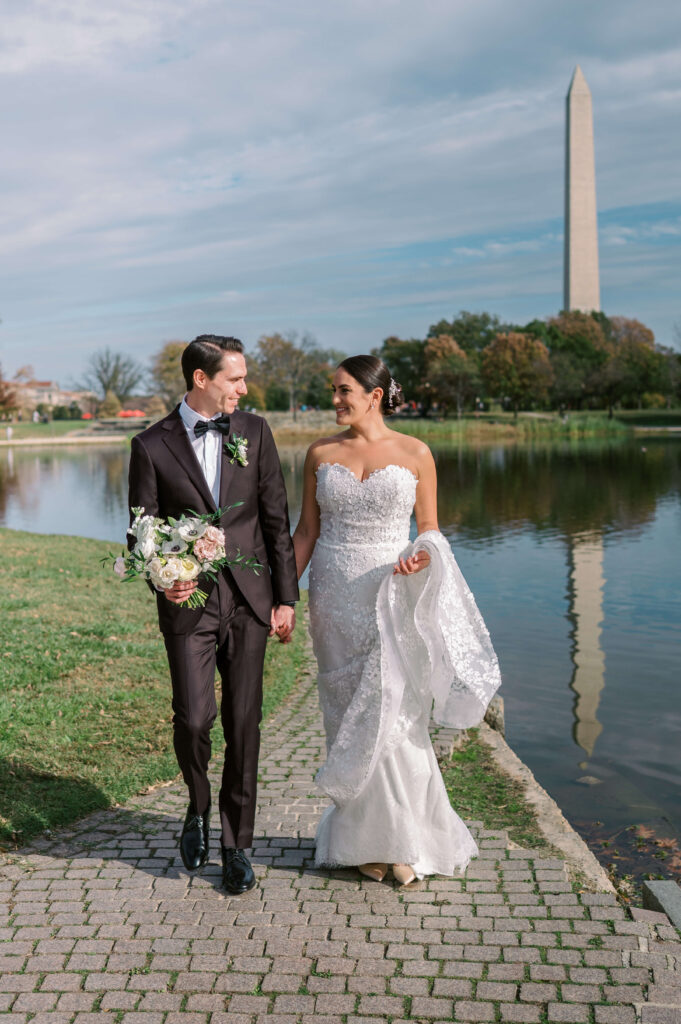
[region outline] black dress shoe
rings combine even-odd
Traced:
[[[255,886],[256,880],[252,867],[243,849],[229,848],[222,846],[222,850],[223,886],[227,892],[236,895],[247,892]]]
[[[208,857],[209,847],[209,828],[210,804],[204,814],[197,814],[190,803],[186,816],[180,840],[180,852],[184,866],[189,871],[195,871],[205,863]]]

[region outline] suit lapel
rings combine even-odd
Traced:
[[[230,464],[231,457],[225,447],[226,443],[232,440],[234,433],[240,433],[239,424],[239,415],[237,409],[230,417],[230,428],[229,435],[222,438],[221,455],[220,499],[219,504],[222,509],[228,504],[227,498],[230,484],[234,474],[235,470],[239,466],[236,462]]]
[[[186,428],[177,409],[169,415],[164,423],[165,433],[163,440],[169,450],[179,464],[189,477],[204,501],[208,509],[214,511],[216,506],[201,467],[188,436]]]

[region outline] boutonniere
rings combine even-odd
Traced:
[[[248,465],[248,454],[247,450],[248,442],[247,438],[238,434],[234,434],[231,440],[225,442],[224,447],[225,452],[231,456],[230,460],[230,464],[237,462],[244,467]]]

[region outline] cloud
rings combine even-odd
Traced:
[[[7,366],[22,360],[29,345],[48,376],[81,359],[83,348],[110,345],[150,353],[165,336],[189,336],[219,321],[242,329],[248,342],[272,328],[311,327],[324,342],[367,348],[387,334],[417,332],[458,305],[491,302],[501,315],[528,318],[560,307],[564,96],[574,64],[580,60],[594,95],[603,282],[608,280],[607,254],[656,250],[662,269],[678,260],[677,209],[661,214],[657,207],[678,201],[678,63],[681,53],[670,45],[681,27],[681,10],[655,1],[644,10],[629,0],[613,7],[582,2],[549,11],[539,0],[405,4],[387,0],[319,5],[307,2],[138,0],[28,0],[4,18],[0,48],[0,115],[3,120],[0,232],[2,358]],[[654,298],[656,330],[678,318],[675,289]],[[627,266],[636,296],[635,260]]]

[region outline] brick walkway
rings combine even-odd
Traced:
[[[0,1012],[7,1021],[89,1024],[103,1019],[126,1024],[272,1024],[379,1024],[381,1020],[564,1022],[664,1024],[681,1020],[681,942],[664,915],[634,910],[632,919],[609,894],[574,894],[559,860],[536,858],[531,851],[508,847],[506,835],[474,826],[482,852],[462,880],[431,880],[405,892],[362,879],[353,871],[315,873],[311,868],[314,827],[324,803],[314,793],[311,780],[324,748],[315,694],[308,678],[264,730],[261,800],[253,854],[259,886],[246,896],[232,899],[221,892],[217,831],[211,861],[201,876],[187,877],[178,858],[177,838],[186,803],[182,786],[174,783],[117,810],[97,813],[51,841],[44,840],[0,868]]]

